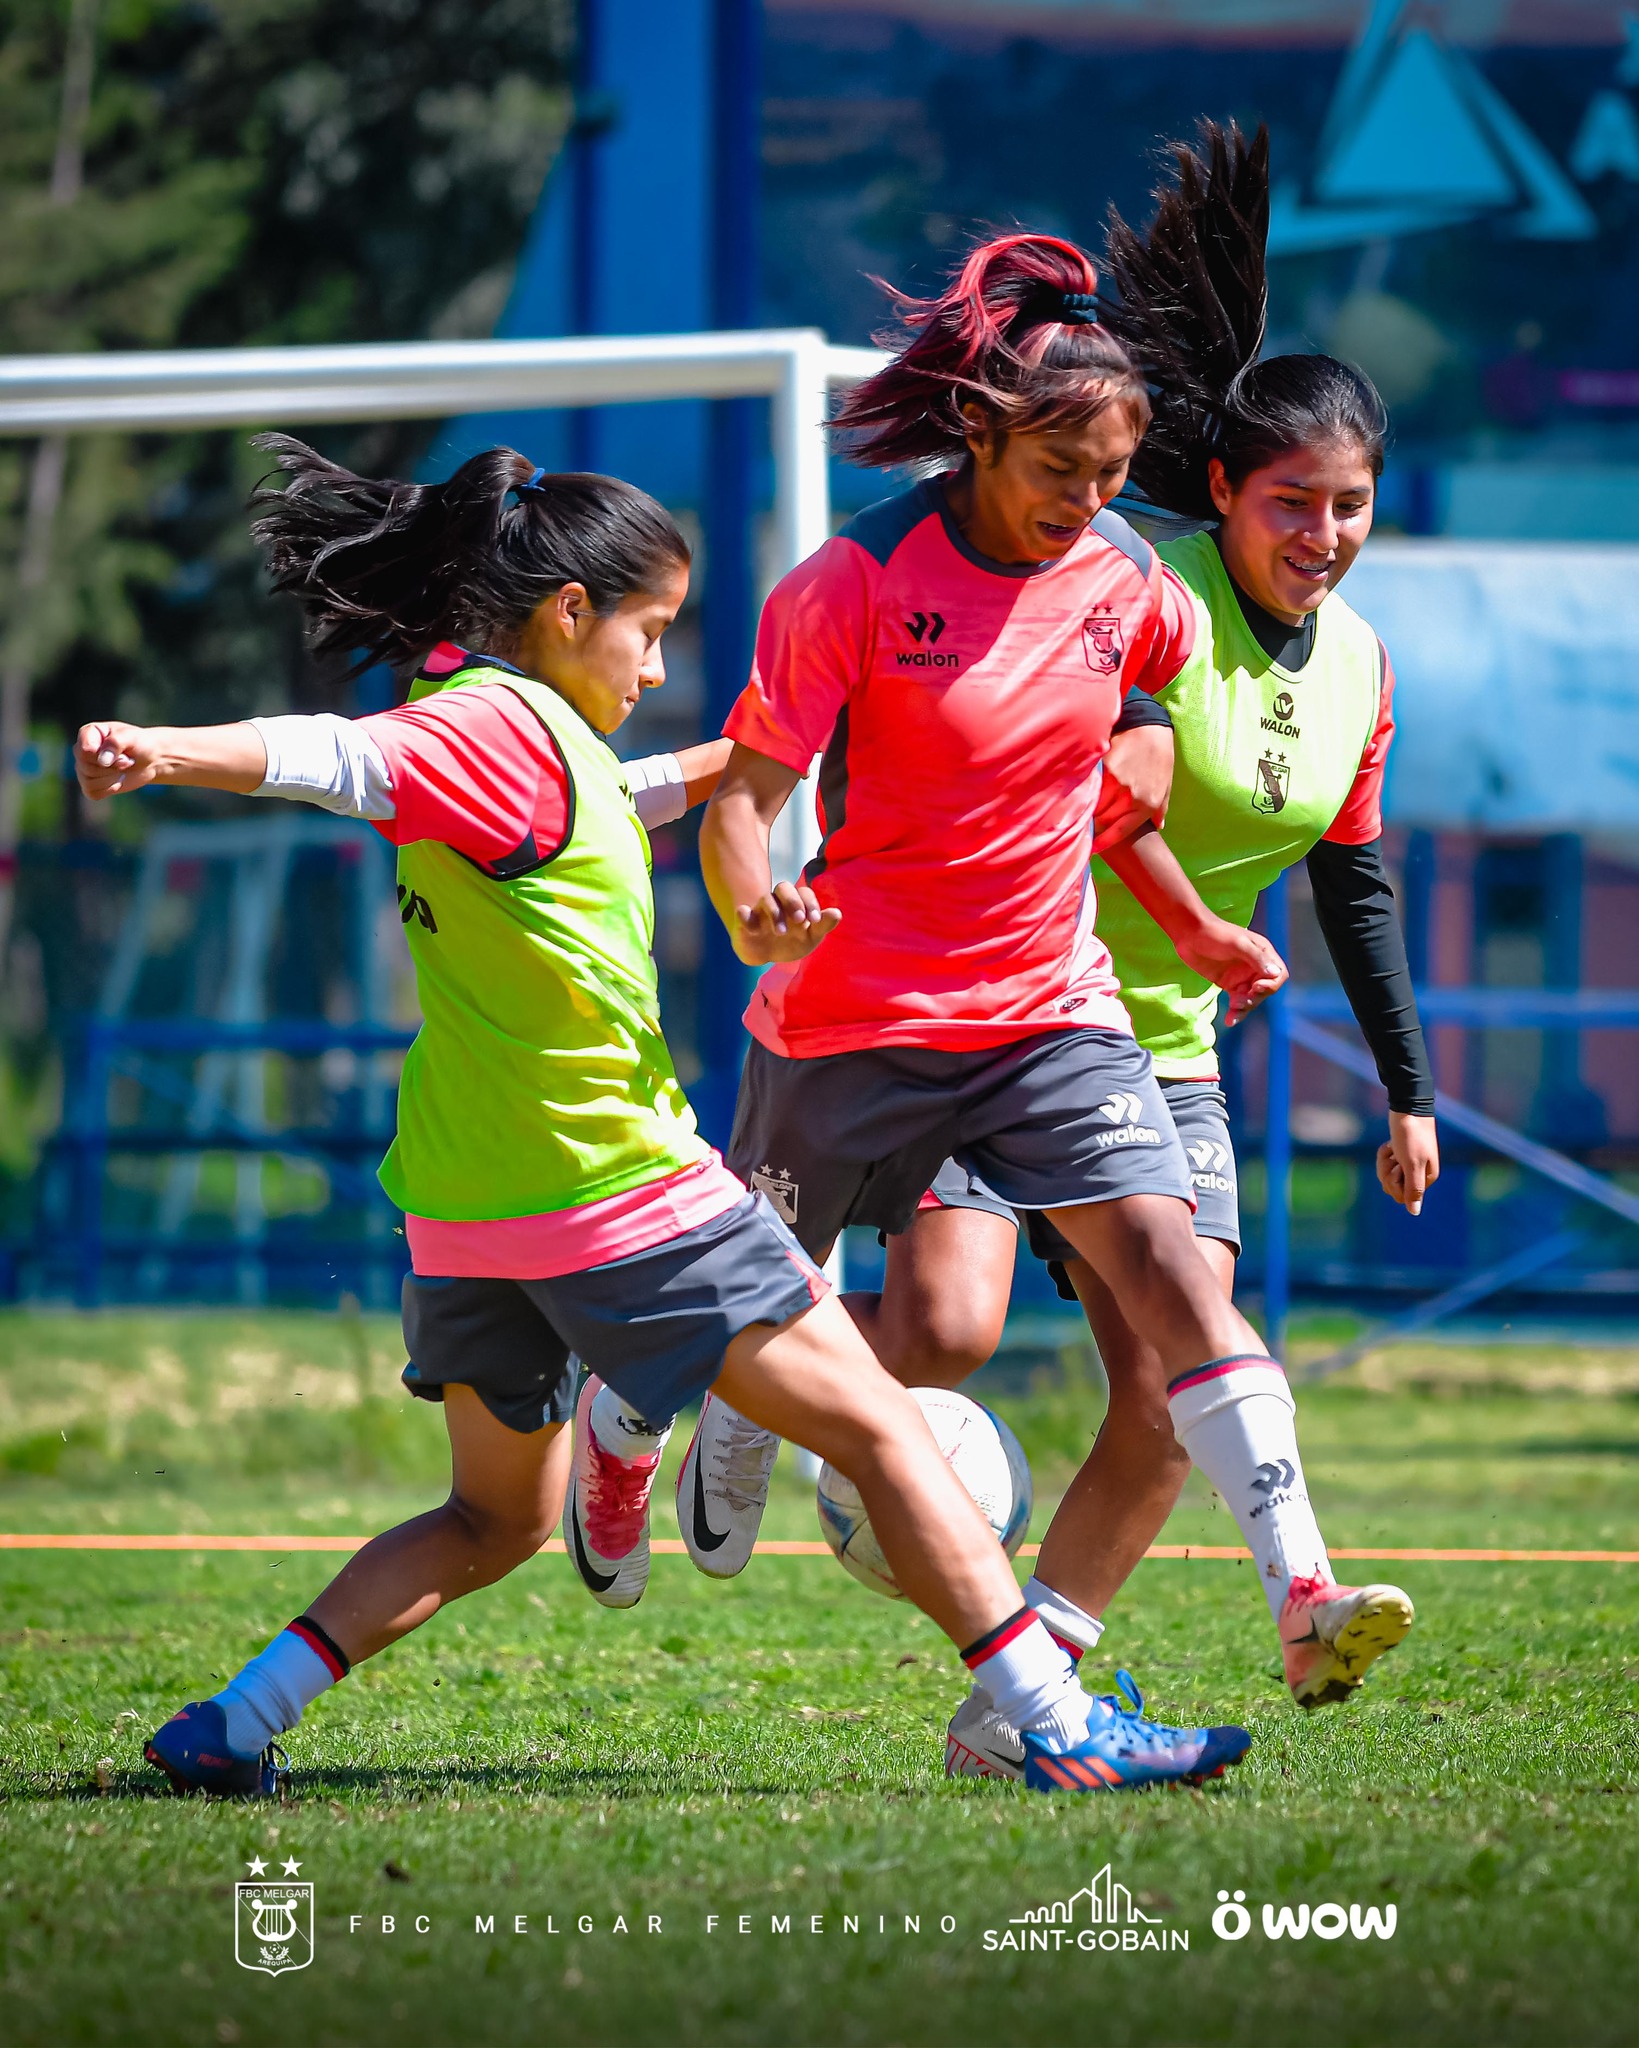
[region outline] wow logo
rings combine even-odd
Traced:
[[[1262,1932],[1268,1941],[1303,1940],[1311,1935],[1323,1941],[1336,1941],[1348,1933],[1357,1941],[1393,1939],[1397,1928],[1397,1907],[1393,1902],[1382,1906],[1327,1902],[1319,1904],[1276,1905],[1265,1902],[1261,1907]],[[1212,1931],[1222,1941],[1239,1942],[1253,1931],[1254,1919],[1243,1889],[1217,1891],[1218,1904],[1211,1918]]]

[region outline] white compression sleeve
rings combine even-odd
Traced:
[[[250,720],[262,738],[267,754],[267,773],[256,795],[276,795],[311,802],[331,812],[372,821],[387,821],[397,814],[387,762],[372,739],[352,720],[328,713],[257,718]]]
[[[640,820],[646,829],[682,818],[687,810],[686,788],[680,763],[675,753],[663,753],[626,761],[622,766]]]

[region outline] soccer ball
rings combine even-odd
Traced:
[[[1025,1537],[1033,1505],[1032,1475],[1020,1444],[1006,1424],[988,1409],[956,1391],[933,1388],[911,1389],[945,1458],[979,1506],[1009,1557],[1016,1552]],[[825,1538],[844,1568],[863,1584],[894,1599],[903,1597],[870,1525],[862,1499],[852,1482],[828,1463],[822,1467],[817,1484],[817,1508]]]

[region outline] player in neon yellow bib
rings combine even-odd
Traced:
[[[578,1545],[585,1525],[611,1573],[576,1557],[610,1594],[634,1554],[648,1572],[648,1503],[659,1447],[611,1462],[599,1449],[599,1423],[647,1441],[680,1404],[714,1386],[748,1422],[811,1447],[855,1480],[901,1588],[957,1641],[1027,1732],[1041,1789],[1097,1790],[1218,1770],[1248,1747],[1242,1729],[1164,1730],[1084,1693],[1065,1654],[1020,1599],[1006,1558],[906,1392],[882,1370],[766,1198],[748,1193],[698,1138],[659,1027],[647,839],[626,774],[605,741],[664,675],[659,642],[687,594],[689,549],[663,508],[614,478],[546,475],[509,449],[474,458],[440,487],[371,481],[338,469],[298,442],[271,437],[289,487],[262,495],[258,529],[278,586],[299,596],[318,648],[390,661],[415,677],[408,704],[369,720],[277,719],[185,731],[103,723],[81,728],[75,763],[91,799],[160,782],[314,799],[371,821],[400,847],[398,897],[416,968],[424,1025],[405,1067],[399,1132],[382,1176],[404,1209],[414,1269],[404,1291],[409,1390],[442,1402],[452,1450],[452,1490],[445,1504],[376,1538],[217,1695],[190,1703],[154,1733],[145,1755],[182,1790],[274,1793],[285,1768],[275,1740],[354,1665],[533,1557],[565,1508]],[[565,1424],[573,1409],[579,1426],[571,1482]],[[572,1354],[593,1369],[575,1402]]]

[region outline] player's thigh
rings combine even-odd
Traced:
[[[836,1296],[828,1294],[804,1312],[777,1327],[761,1322],[742,1329],[729,1345],[713,1390],[748,1418],[811,1451],[846,1464],[849,1451],[864,1442],[926,1427],[912,1395],[882,1367]]]
[[[571,1459],[571,1433],[562,1422],[547,1422],[528,1433],[503,1423],[471,1386],[451,1382],[444,1390],[444,1411],[451,1448],[453,1502],[472,1519],[480,1535],[523,1550],[535,1547],[557,1523],[561,1515]]]
[[[942,1207],[919,1210],[908,1230],[888,1238],[884,1282],[877,1328],[880,1354],[889,1371],[915,1373],[914,1384],[956,1384],[990,1358],[1001,1339],[1011,1291],[1018,1233],[1014,1219],[984,1208]]]
[[[1159,1195],[1138,1195],[1048,1211],[1049,1219],[1112,1292],[1130,1326],[1158,1345],[1166,1338],[1193,1339],[1197,1333],[1207,1342],[1233,1348],[1238,1342],[1233,1313],[1199,1247],[1186,1201]]]

